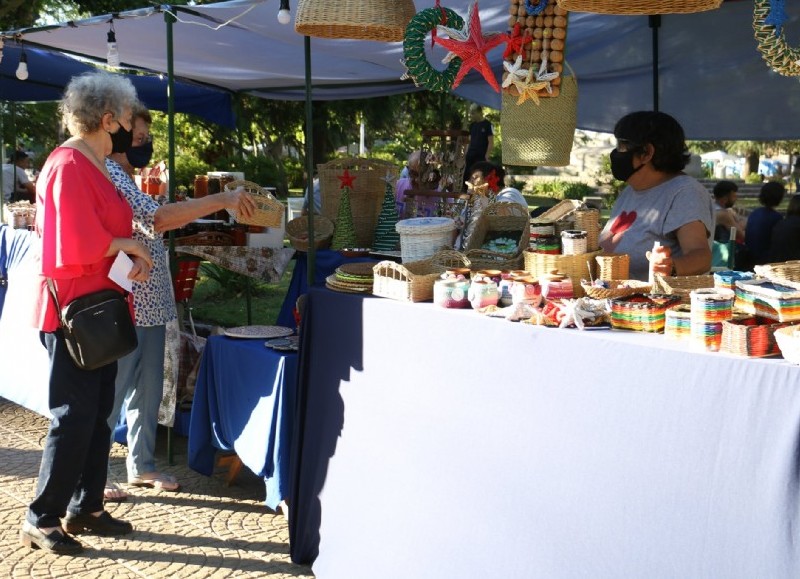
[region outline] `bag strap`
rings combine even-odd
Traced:
[[[58,300],[56,291],[54,283],[52,278],[48,277],[47,276],[46,280],[49,291],[53,298],[55,304],[58,317],[61,326],[65,326],[64,321],[62,315],[62,311]]]

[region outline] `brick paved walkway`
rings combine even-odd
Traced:
[[[113,515],[131,521],[135,533],[119,539],[80,535],[86,551],[75,557],[49,555],[19,546],[18,535],[27,504],[33,496],[40,459],[41,446],[47,430],[48,420],[0,397],[0,577],[19,578],[150,578],[312,578],[311,568],[293,564],[289,557],[288,528],[284,518],[271,512],[263,504],[265,489],[262,481],[244,468],[233,487],[225,486],[223,472],[207,478],[187,468],[186,438],[175,437],[175,466],[166,466],[166,437],[159,439],[157,467],[177,476],[184,489],[178,493],[160,493],[149,489],[127,488],[132,494],[127,503],[108,503],[107,508]],[[125,481],[125,446],[114,444],[110,465],[116,481]]]

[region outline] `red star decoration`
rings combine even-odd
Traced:
[[[346,187],[353,188],[353,183],[357,176],[349,174],[349,170],[345,169],[343,174],[337,177],[341,181],[340,190]]]
[[[494,192],[499,192],[499,179],[494,170],[491,170],[484,180],[487,184],[489,189]]]
[[[454,80],[452,88],[458,87],[461,81],[468,71],[474,68],[479,71],[496,92],[500,91],[498,83],[486,58],[486,52],[508,40],[508,35],[504,33],[491,34],[485,37],[482,32],[477,1],[470,7],[469,26],[469,36],[466,42],[437,37],[435,41],[462,59],[462,64]]]
[[[509,60],[509,59],[513,60],[515,55],[523,53],[522,52],[524,45],[531,41],[531,37],[526,30],[524,35],[521,34],[521,27],[519,23],[516,23],[513,28],[512,33],[507,39],[507,44],[503,55],[504,59]]]

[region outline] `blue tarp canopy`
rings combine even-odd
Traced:
[[[66,85],[73,76],[96,69],[92,64],[54,50],[27,46],[24,48],[28,62],[29,78],[23,82],[17,79],[15,73],[19,62],[21,50],[20,46],[7,42],[3,50],[3,58],[0,64],[0,101],[59,101]],[[181,81],[175,83],[175,112],[195,114],[219,125],[235,128],[235,119],[232,108],[232,97],[229,90]],[[145,75],[127,74],[135,86],[139,97],[148,108],[167,112],[167,79],[162,75],[151,74]]]
[[[770,70],[758,52],[753,30],[753,1],[728,1],[716,10],[695,14],[662,16],[658,32],[660,52],[658,63],[660,109],[678,117],[690,139],[766,140],[797,139],[800,134],[800,86],[796,78],[783,77]],[[166,72],[165,10],[174,13],[174,72],[176,77],[268,98],[302,100],[304,96],[304,39],[292,26],[277,23],[279,0],[236,0],[207,5],[146,8],[113,16],[122,63],[152,71]],[[653,76],[652,33],[647,16],[615,16],[571,12],[567,34],[567,59],[579,80],[578,127],[609,132],[618,118],[629,111],[653,108]],[[411,81],[399,79],[404,72],[402,43],[311,38],[313,96],[315,100],[363,98],[418,90]],[[110,15],[44,28],[18,31],[26,43],[47,46],[70,53],[105,59]],[[501,97],[473,70],[454,92],[467,99],[499,109]],[[509,0],[481,0],[479,7],[484,32],[507,31]],[[787,4],[789,19],[784,26],[790,41],[800,38],[800,9]],[[429,60],[440,69],[445,50],[426,42]],[[502,74],[502,47],[488,53],[497,78]],[[466,17],[471,0],[448,0],[446,6]],[[435,0],[414,0],[417,11],[435,6]]]

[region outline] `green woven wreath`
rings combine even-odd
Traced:
[[[798,61],[800,57],[800,49],[794,48],[788,45],[783,32],[779,35],[775,35],[775,27],[764,23],[770,13],[770,0],[755,0],[753,26],[759,51],[763,58],[772,69],[780,74],[787,76],[800,76],[800,65]]]
[[[427,33],[435,29],[437,25],[441,24],[442,9],[446,16],[446,23],[449,28],[461,29],[464,25],[463,19],[455,12],[447,8],[429,8],[417,13],[411,20],[407,26],[403,43],[404,53],[404,62],[408,71],[407,75],[413,80],[416,86],[423,86],[434,92],[449,92],[462,63],[461,57],[453,57],[445,70],[439,71],[433,68],[426,58],[424,46]]]

